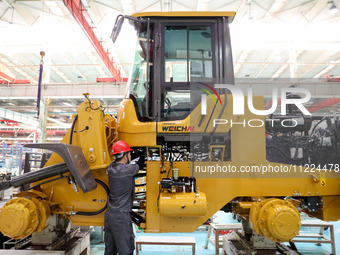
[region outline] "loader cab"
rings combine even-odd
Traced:
[[[156,12],[154,13],[141,13],[128,17],[131,23],[135,26],[138,38],[132,71],[129,82],[129,97],[133,100],[139,121],[145,122],[154,121],[166,121],[181,120],[187,117],[194,105],[199,103],[200,93],[205,93],[204,90],[195,90],[196,84],[205,84],[212,85],[218,83],[234,84],[234,80],[229,28],[229,24],[236,13],[231,12],[188,12]]]

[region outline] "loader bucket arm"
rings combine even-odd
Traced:
[[[44,149],[52,151],[58,154],[65,162],[72,175],[75,179],[76,182],[84,193],[88,192],[96,188],[97,186],[96,182],[83,153],[83,152],[79,146],[61,143],[30,143],[24,145],[24,147],[31,148]]]

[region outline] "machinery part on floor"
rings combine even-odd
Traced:
[[[47,224],[48,226],[41,231],[32,233],[31,238],[30,244],[32,245],[45,246],[49,246],[56,241],[61,238],[63,238],[63,236],[68,230],[70,228],[69,219],[57,214],[52,214],[47,220]]]
[[[24,249],[28,246],[30,245],[32,238],[30,236],[19,240],[11,239],[8,240],[3,243],[3,249],[11,249],[13,246],[15,250]]]
[[[46,227],[46,221],[50,214],[50,210],[48,202],[34,198],[30,199],[24,197],[20,197],[11,200],[5,204],[1,210],[0,215],[0,231],[5,235],[11,238],[16,239],[21,239],[30,235],[36,231],[40,231]]]
[[[15,250],[14,253],[19,255],[20,254],[24,255],[27,254],[27,250],[37,253],[45,253],[49,251],[48,253],[54,254],[51,250],[63,251],[67,254],[73,255],[90,254],[90,234],[88,231],[82,232],[79,227],[70,230],[65,234],[57,238],[52,244],[48,245],[37,245],[32,243],[32,238],[26,238],[19,240],[15,240],[11,239],[3,243],[4,249],[8,249]]]
[[[54,250],[58,249],[63,245],[73,238],[76,234],[80,232],[80,227],[79,227],[72,229],[56,240],[51,244],[47,246],[47,249],[50,250]]]
[[[283,244],[277,243],[276,246],[277,246],[277,250],[282,254],[297,255],[302,255],[302,253],[298,252],[295,248],[297,247],[292,247],[292,248],[287,246]]]
[[[270,199],[266,199],[259,202],[254,202],[250,210],[250,220],[253,230],[260,235],[264,235],[269,239],[275,242],[286,242],[292,240],[299,232],[301,224],[301,221],[299,212],[293,204],[289,200],[285,200],[273,198]]]
[[[279,254],[302,255],[302,254],[295,250],[283,244],[275,243],[273,241],[273,246],[270,248],[255,248],[252,243],[247,240],[244,235],[237,230],[236,230],[230,235],[224,235],[223,240],[223,249],[225,254],[232,255],[253,255],[272,254],[270,255]]]

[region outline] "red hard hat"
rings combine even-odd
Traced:
[[[112,148],[112,152],[113,154],[117,154],[125,152],[133,151],[130,147],[125,141],[121,140],[113,144]]]

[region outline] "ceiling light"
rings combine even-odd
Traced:
[[[289,64],[285,64],[281,66],[279,70],[277,70],[277,72],[271,77],[273,78],[277,78],[278,77],[287,69],[288,65]]]
[[[63,105],[68,106],[72,106],[73,108],[73,105],[72,104],[67,102],[63,102]]]
[[[331,1],[327,2],[331,4],[331,6],[329,10],[329,14],[333,15],[338,13],[338,11],[339,11],[337,7],[333,1]]]
[[[251,14],[251,2],[250,0],[248,4],[249,6],[249,16],[248,20],[251,21],[253,21],[254,20]]]
[[[321,76],[329,71],[335,67],[335,66],[336,65],[332,64],[330,65],[323,69],[323,70],[313,77],[314,78],[320,78]]]

